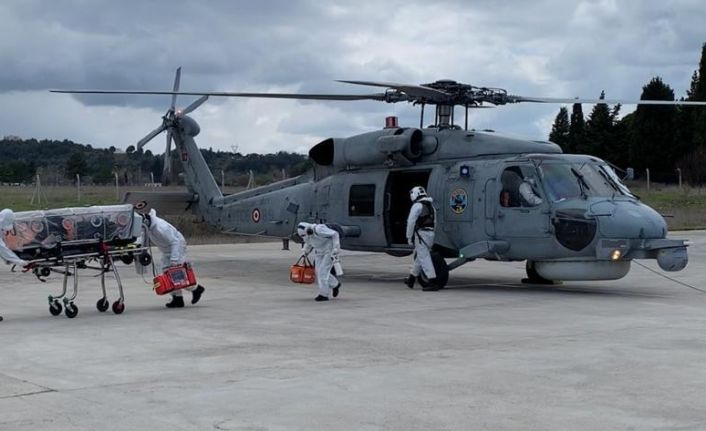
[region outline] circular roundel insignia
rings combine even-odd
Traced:
[[[140,210],[145,208],[147,206],[147,202],[143,200],[138,202],[137,202],[133,205],[136,210]]]
[[[261,218],[261,213],[259,209],[258,208],[254,208],[256,209],[253,209],[251,214],[251,218],[254,223],[259,223]]]
[[[465,210],[468,204],[468,196],[466,192],[463,188],[457,188],[451,192],[450,197],[449,203],[450,207],[454,213],[458,214],[462,214]]]

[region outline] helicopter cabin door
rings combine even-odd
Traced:
[[[549,235],[549,208],[546,197],[539,184],[536,168],[532,164],[515,163],[503,165],[498,181],[494,181],[498,187],[490,187],[486,189],[486,193],[492,193],[495,188],[494,195],[485,196],[489,203],[494,202],[495,210],[495,235],[499,238],[521,238],[544,237]]]
[[[412,204],[409,194],[410,190],[416,186],[422,186],[427,190],[431,170],[406,170],[402,171],[391,171],[389,174],[385,191],[385,232],[389,247],[407,246],[406,231],[407,218]]]
[[[386,243],[383,231],[383,209],[384,185],[387,172],[382,170],[370,172],[351,172],[344,175],[339,175],[339,186],[330,197],[333,211],[333,202],[337,203],[335,212],[330,214],[330,220],[344,225],[353,226],[360,230],[359,235],[344,238],[345,246],[350,249],[370,250],[375,249],[384,250]]]

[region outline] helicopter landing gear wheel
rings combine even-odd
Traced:
[[[96,307],[99,312],[103,312],[107,311],[110,307],[110,304],[107,298],[103,297],[98,300],[96,304]]]
[[[68,302],[70,303],[67,303],[64,311],[67,318],[73,318],[77,316],[78,312],[78,307],[72,302]]]
[[[535,266],[535,261],[527,260],[526,264],[526,268],[527,278],[522,278],[522,283],[529,284],[551,285],[555,283],[554,282],[543,277],[536,271]]]
[[[436,274],[436,283],[440,290],[445,287],[448,281],[449,277],[449,270],[445,260],[439,253],[435,252],[431,252],[432,263],[434,267]],[[431,284],[429,280],[426,276],[423,271],[421,271],[418,280],[422,287],[429,287]]]
[[[63,308],[60,302],[56,300],[53,301],[49,303],[49,311],[51,315],[56,316],[57,316],[62,313]]]
[[[114,314],[121,314],[124,312],[125,308],[124,302],[120,300],[116,300],[112,305],[112,310]]]

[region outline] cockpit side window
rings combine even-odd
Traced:
[[[519,187],[522,181],[521,172],[518,166],[511,166],[504,170],[501,176],[502,189],[501,196],[501,206],[512,207],[520,207]],[[505,192],[505,197],[502,196]],[[503,205],[503,198],[505,203]]]
[[[501,175],[501,183],[502,187],[499,198],[501,207],[533,207],[539,205],[543,202],[536,179],[535,171],[532,167],[526,166],[510,166],[505,169]]]

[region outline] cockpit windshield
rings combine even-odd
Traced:
[[[629,190],[619,179],[611,167],[605,164],[587,163],[545,163],[538,167],[546,193],[550,200],[556,202],[568,199],[595,197],[613,197],[617,195],[633,196]]]

